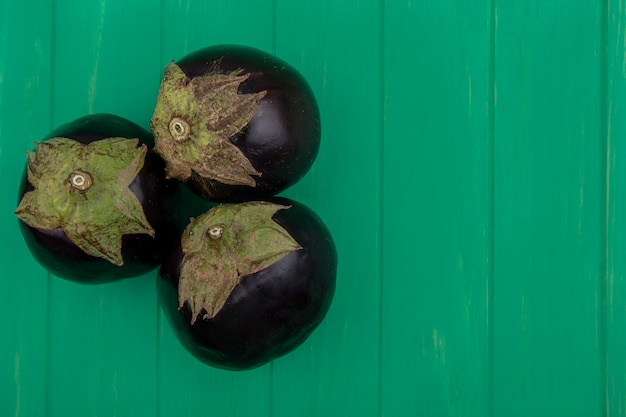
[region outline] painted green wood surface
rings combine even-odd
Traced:
[[[605,217],[605,168],[606,150],[603,125],[603,50],[602,5],[598,2],[579,3],[575,13],[561,13],[571,2],[556,1],[530,1],[497,5],[495,41],[495,81],[496,87],[494,159],[494,297],[493,305],[494,411],[496,415],[520,416],[533,415],[603,415],[604,404],[603,355],[603,304]]]
[[[384,60],[385,121],[383,135],[382,333],[382,367],[381,371],[382,409],[385,415],[402,416],[411,410],[429,413],[434,416],[487,415],[489,407],[489,336],[490,210],[490,36],[491,24],[489,4],[481,1],[445,2],[389,2],[385,8]]]
[[[120,1],[35,0],[27,3],[0,1],[0,209],[0,262],[4,271],[0,293],[0,416],[418,416],[510,417],[515,416],[626,416],[626,93],[626,6],[622,0],[404,0]],[[36,265],[22,241],[12,213],[16,205],[16,187],[25,163],[24,151],[54,127],[88,113],[111,111],[147,127],[165,64],[205,45],[240,42],[270,51],[296,66],[312,85],[322,110],[323,136],[319,157],[309,175],[284,194],[310,206],[325,220],[335,237],[340,257],[336,297],[326,320],[304,345],[288,355],[253,371],[231,372],[213,369],[198,362],[179,345],[157,304],[154,273],[115,284],[87,287],[63,281]]]

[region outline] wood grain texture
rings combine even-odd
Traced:
[[[487,415],[489,411],[489,307],[488,289],[490,284],[490,175],[491,139],[489,134],[490,118],[490,6],[484,1],[394,2],[385,2],[385,42],[384,46],[385,112],[383,176],[382,387],[382,414],[386,416],[424,415],[453,416]]]
[[[626,416],[626,362],[625,358],[626,342],[626,270],[624,262],[626,255],[626,241],[624,234],[626,227],[626,200],[624,191],[626,187],[626,125],[624,117],[626,113],[626,5],[621,1],[609,1],[607,6],[606,35],[607,48],[606,53],[606,123],[605,129],[607,150],[606,157],[607,220],[606,225],[607,236],[606,259],[607,264],[606,289],[606,385],[605,399],[607,415],[613,417]]]
[[[602,344],[603,331],[602,302],[604,215],[605,196],[603,189],[605,156],[602,133],[602,24],[600,2],[589,2],[574,7],[567,1],[530,1],[519,3],[498,2],[495,61],[497,97],[495,111],[494,296],[494,411],[497,416],[603,415]]]
[[[47,133],[50,126],[52,33],[51,4],[46,0],[29,3],[0,2],[0,211],[2,218],[0,225],[0,264],[3,270],[0,293],[0,321],[3,334],[0,338],[0,414],[10,416],[28,416],[45,415],[47,399],[48,327],[48,274],[33,261],[18,229],[18,224],[13,212],[17,205],[18,185],[26,163],[25,150]],[[32,14],[32,8],[36,8],[38,12]]]

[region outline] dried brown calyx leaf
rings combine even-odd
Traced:
[[[268,267],[279,261],[288,254],[301,248],[286,230],[271,218],[277,211],[289,209],[290,207],[266,202],[248,202],[240,204],[215,207],[206,213],[194,219],[186,229],[182,238],[183,257],[179,283],[179,308],[188,302],[192,311],[192,325],[201,313],[206,320],[212,318],[221,310],[230,294],[242,278]]]
[[[166,68],[151,121],[151,128],[155,138],[155,149],[165,161],[167,176],[184,181],[190,178],[193,171],[202,177],[218,181],[225,184],[255,186],[256,182],[254,176],[262,175],[253,166],[239,148],[230,142],[230,138],[242,130],[251,120],[256,112],[258,103],[265,95],[265,91],[252,94],[238,94],[238,87],[250,76],[237,71],[229,74],[211,73],[191,79],[183,72],[179,66],[172,62]]]
[[[140,202],[129,187],[143,166],[147,148],[136,139],[112,138],[95,141],[86,145],[67,138],[54,138],[37,144],[36,151],[27,153],[28,161],[27,172],[28,180],[35,188],[23,196],[15,212],[16,216],[32,227],[51,230],[62,229],[69,239],[89,255],[103,258],[116,265],[123,265],[123,258],[121,252],[122,236],[126,234],[147,234],[154,237],[155,232],[147,220]]]

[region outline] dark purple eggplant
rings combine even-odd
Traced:
[[[133,122],[111,114],[96,114],[82,117],[57,128],[36,145],[36,151],[27,153],[28,161],[19,190],[19,204],[16,211],[23,236],[34,258],[51,273],[65,279],[86,284],[97,284],[140,275],[156,268],[165,254],[170,252],[181,228],[176,214],[180,187],[176,181],[165,179],[164,163],[153,150],[153,137],[149,132]]]
[[[218,45],[199,50],[169,64],[165,70],[150,127],[156,139],[156,150],[167,163],[167,176],[183,181],[192,191],[211,201],[236,202],[267,197],[281,192],[301,179],[308,171],[316,158],[320,144],[321,125],[318,106],[310,86],[296,69],[277,57],[257,49],[236,45]]]
[[[305,341],[326,315],[334,294],[337,265],[337,253],[331,234],[320,218],[313,211],[301,204],[287,199],[274,197],[266,200],[219,206],[192,220],[184,232],[180,244],[164,262],[159,272],[158,295],[161,307],[181,344],[199,360],[214,367],[235,370],[243,370],[258,367],[293,350]]]

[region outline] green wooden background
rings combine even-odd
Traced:
[[[475,417],[626,416],[626,3],[622,0],[165,0],[31,0],[27,2],[0,0],[0,299],[0,416],[90,417],[95,416],[291,416],[471,416]],[[33,261],[19,234],[15,217],[16,189],[25,161],[24,151],[55,127],[90,112],[113,112],[147,127],[165,64],[196,49],[216,43],[243,43],[270,51],[297,67],[308,79],[318,98],[323,118],[323,142],[317,162],[301,183],[284,193],[316,210],[334,234],[340,257],[336,297],[326,320],[305,344],[292,353],[254,371],[228,372],[204,366],[180,347],[158,306],[153,275],[97,287],[81,286],[52,277]]]

